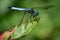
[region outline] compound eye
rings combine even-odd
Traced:
[[[40,14],[37,12],[35,12],[35,16],[38,16]]]

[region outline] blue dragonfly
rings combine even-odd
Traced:
[[[39,12],[35,12],[33,9],[39,8],[42,9],[48,9],[52,7],[54,7],[54,5],[50,5],[46,6],[38,7],[28,8],[24,8],[12,7],[14,6],[10,7],[9,8],[13,10],[17,10],[24,11],[30,13],[35,16],[38,16],[39,14]]]
[[[8,7],[12,10],[24,11],[24,14],[21,21],[19,25],[21,24],[22,20],[23,20],[26,13],[26,12],[30,14],[31,14],[30,18],[31,22],[32,22],[32,21],[31,17],[32,19],[32,15],[34,20],[35,22],[37,18],[35,17],[39,16],[39,12],[35,12],[33,9],[35,8],[24,8],[12,7]],[[39,18],[37,21],[38,23]],[[34,18],[35,18],[36,19],[34,19]]]
[[[37,23],[39,21],[40,17],[38,19],[37,16],[39,16],[39,12],[33,10],[37,8],[44,9],[48,9],[52,7],[54,7],[54,5],[49,5],[47,6],[37,7],[29,8],[25,8],[13,7],[14,6],[10,7],[8,7],[12,10],[24,11],[24,14],[20,23],[21,25],[22,20],[23,20],[26,13],[27,13],[31,14],[30,19],[32,23],[31,17],[32,19],[32,15],[35,22],[37,19]]]

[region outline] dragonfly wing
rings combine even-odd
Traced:
[[[36,7],[33,7],[33,9],[40,9],[38,8],[43,9],[47,9],[55,6],[53,5],[49,5],[47,6]]]

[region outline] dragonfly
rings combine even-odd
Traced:
[[[32,19],[32,15],[34,20],[35,22],[37,18],[35,17],[39,16],[39,12],[32,10],[35,8],[21,8],[15,7],[11,6],[13,7],[9,7],[9,9],[14,10],[20,11],[24,11],[24,14],[21,21],[19,25],[20,25],[23,19],[25,14],[27,13],[31,14],[30,19],[32,23],[31,17]],[[40,18],[36,21],[38,22],[38,21]],[[34,18],[35,18],[36,19],[34,19]]]
[[[13,7],[14,6],[10,7],[8,7],[12,10],[24,11],[24,16],[23,14],[22,20],[24,19],[23,18],[26,13],[26,12],[30,14],[32,15],[30,16],[30,21],[32,17],[31,17],[32,16],[35,18],[38,16],[39,16],[39,12],[33,10],[35,9],[39,9],[37,8],[42,9],[48,9],[54,7],[54,5],[48,5],[48,6],[36,7],[29,8],[25,8]],[[38,23],[39,18],[37,21]],[[37,19],[35,19],[35,20],[36,20]],[[22,21],[21,21],[21,22],[22,22]]]
[[[21,11],[25,11],[23,16],[22,19],[23,21],[23,18],[26,13],[26,12],[30,14],[31,14],[30,18],[30,21],[32,17],[31,16],[33,16],[33,18],[36,18],[38,15],[39,17],[39,12],[33,10],[35,9],[39,9],[37,8],[42,9],[48,9],[54,7],[54,5],[47,5],[49,6],[45,6],[37,7],[27,8],[23,8],[15,7],[11,6],[13,7],[8,7],[12,10],[16,10]],[[35,19],[35,20],[36,20],[37,19]],[[37,21],[38,23],[38,20]]]
[[[8,8],[11,8],[9,9],[16,10],[25,11],[25,14],[27,12],[33,14],[31,15],[38,16],[39,14],[40,13],[36,11],[36,13],[33,9],[39,8],[42,9],[47,9],[55,6],[53,5],[49,5],[47,6],[38,7],[28,8],[23,8],[13,7],[13,6]]]

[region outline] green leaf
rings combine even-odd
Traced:
[[[27,26],[25,24],[21,24],[21,26],[17,27],[16,28],[15,32],[11,35],[11,39],[16,39],[21,37],[30,33],[33,28],[34,28],[37,23],[35,20],[33,23],[28,23]]]

